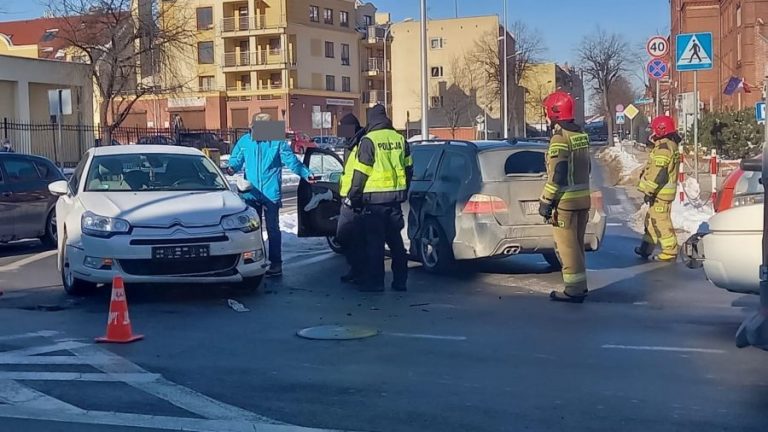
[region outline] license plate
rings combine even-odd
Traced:
[[[204,258],[210,256],[210,245],[186,245],[182,246],[174,246],[152,247],[152,255],[153,259],[171,260],[193,258]]]
[[[539,205],[539,201],[526,201],[522,203],[526,215],[536,215],[539,213],[538,209]]]

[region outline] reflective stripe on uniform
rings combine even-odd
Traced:
[[[370,176],[375,168],[372,167],[359,162],[354,163],[354,169],[368,176]]]
[[[413,160],[412,156],[407,156],[405,159],[405,163],[406,167],[409,167],[413,166]]]
[[[547,192],[554,194],[558,192],[559,188],[559,186],[553,183],[546,182],[544,189]]]
[[[586,273],[577,273],[571,274],[563,273],[563,280],[565,284],[577,284],[583,282],[587,280],[587,276]]]
[[[663,250],[666,251],[672,250],[676,250],[677,246],[677,240],[676,236],[672,235],[670,236],[662,237],[660,240],[660,244]]]
[[[589,189],[581,189],[583,190],[566,191],[562,193],[562,197],[561,199],[565,200],[579,198],[590,197],[591,193]]]

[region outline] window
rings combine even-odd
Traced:
[[[471,175],[467,175],[471,172],[468,159],[462,154],[450,151],[447,151],[440,165],[438,177],[438,181],[440,181],[457,186],[468,181]]]
[[[56,38],[57,33],[59,29],[47,29],[41,39],[41,42],[49,42]]]
[[[310,21],[313,22],[319,22],[320,20],[319,6],[310,5],[309,8],[309,13]]]
[[[205,30],[213,28],[213,8],[211,7],[196,8],[197,26],[197,30]]]
[[[310,157],[309,168],[312,172],[314,174],[320,177],[325,181],[336,181],[337,183],[344,168],[334,156],[325,154],[320,154],[316,153]]]
[[[334,43],[326,40],[325,45],[325,57],[328,58],[333,58],[335,57],[334,50]]]
[[[413,181],[430,181],[434,180],[437,165],[440,159],[441,151],[421,147],[423,148],[414,148],[412,153],[413,161]]]
[[[70,190],[73,194],[77,194],[80,181],[83,175],[87,159],[88,158],[83,158],[76,168],[69,181],[69,186]]]
[[[341,11],[340,14],[340,26],[343,27],[349,27],[349,13],[346,11]]]
[[[742,58],[742,37],[741,33],[737,33],[737,61],[741,62]]]
[[[29,160],[21,158],[10,158],[4,161],[5,170],[8,176],[8,183],[12,184],[15,183],[24,183],[36,181],[40,179],[40,176],[33,162]]]
[[[269,44],[270,54],[274,55],[279,54],[281,50],[281,46],[280,39],[278,38],[271,38],[273,39],[269,39]]]
[[[92,191],[145,192],[154,191],[196,191],[227,190],[228,186],[217,167],[204,155],[156,154],[132,154],[101,156],[94,157],[91,163],[84,191]]]
[[[543,152],[535,151],[520,151],[510,155],[506,160],[504,168],[505,175],[526,174],[531,174],[540,175],[546,172],[546,164]]]
[[[205,42],[198,42],[198,64],[214,64],[214,46],[212,41]]]
[[[326,8],[325,10],[324,8],[324,23],[332,25],[334,22],[334,13],[333,9]]]
[[[335,80],[335,76],[331,75],[326,75],[326,90],[329,91],[335,91],[336,89]]]
[[[57,168],[49,163],[38,161],[33,161],[36,167],[41,178],[48,181],[53,181],[63,179],[59,173]]]
[[[436,67],[431,67],[431,77],[434,78],[439,78],[443,77],[443,67],[441,66],[434,66]]]
[[[443,39],[438,37],[439,38],[431,38],[430,43],[431,49],[442,49],[443,47]]]
[[[215,85],[215,77],[213,76],[200,76],[199,79],[199,87],[201,91],[209,91],[214,89]]]
[[[342,91],[345,92],[351,92],[351,78],[349,77],[342,77]]]
[[[742,25],[742,9],[740,3],[736,8],[736,23],[737,27],[741,27]]]
[[[278,72],[276,73],[271,73],[270,76],[270,81],[272,85],[273,88],[278,88],[282,87],[282,74]]]
[[[365,15],[364,17],[364,21],[366,26],[370,26],[373,25],[373,17],[370,15]]]
[[[341,44],[341,61],[342,65],[349,66],[350,64],[350,45],[348,44]]]
[[[430,99],[430,107],[434,109],[435,108],[439,108],[443,106],[443,100],[442,96],[432,96]]]

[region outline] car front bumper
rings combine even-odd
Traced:
[[[177,229],[172,232],[160,234],[151,230],[135,230],[132,235],[120,235],[109,238],[102,238],[83,236],[79,243],[66,245],[70,268],[78,279],[96,283],[110,283],[115,276],[121,276],[127,283],[236,283],[248,278],[261,276],[266,272],[267,262],[260,230],[250,233],[222,230],[203,232],[196,230],[192,233]],[[152,247],[159,246],[191,245],[206,244],[210,246],[210,256],[203,258],[179,259],[163,261],[152,258]],[[85,264],[95,260],[111,260],[111,265],[95,269]],[[199,243],[190,239],[202,239]]]

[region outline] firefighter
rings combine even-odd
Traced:
[[[347,205],[342,205],[338,221],[336,239],[341,245],[350,269],[347,274],[341,276],[341,282],[346,283],[361,283],[364,272],[364,256],[365,252],[364,243],[364,233],[362,223],[362,215],[360,209],[354,209]],[[347,197],[351,186],[358,149],[358,145],[365,132],[356,116],[348,114],[341,119],[339,135],[346,139],[345,152],[345,164],[343,173],[340,183],[340,194],[343,200]]]
[[[645,259],[651,258],[657,245],[661,246],[661,252],[653,257],[653,260],[663,262],[673,262],[677,259],[678,249],[677,239],[671,218],[671,206],[675,198],[677,190],[677,176],[680,160],[678,146],[682,139],[676,131],[674,119],[669,116],[660,116],[653,119],[651,126],[653,134],[651,139],[653,146],[646,166],[642,173],[638,188],[644,195],[644,202],[650,206],[645,221],[645,232],[640,246],[635,249],[635,253]]]
[[[383,291],[385,275],[384,261],[386,244],[391,252],[393,280],[391,287],[397,291],[406,291],[408,260],[401,233],[404,227],[404,220],[401,205],[407,198],[412,174],[412,161],[409,144],[402,135],[395,131],[383,105],[376,105],[368,111],[365,137],[361,140],[357,153],[351,188],[343,204],[357,211],[362,211],[365,234],[366,262],[364,283],[360,287],[361,291]]]
[[[574,303],[582,303],[588,293],[585,260],[584,240],[589,216],[590,203],[590,145],[588,136],[574,121],[574,99],[566,92],[558,91],[549,95],[544,102],[544,107],[552,128],[552,136],[547,153],[547,182],[540,198],[539,213],[548,223],[552,223],[556,253],[562,265],[562,275],[564,283],[564,291],[551,291],[550,299],[554,301]]]

